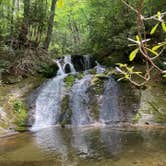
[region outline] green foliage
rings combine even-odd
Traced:
[[[75,81],[75,76],[71,74],[69,74],[66,78],[65,76],[64,83],[65,81],[65,85],[67,88],[71,88],[73,85]]]
[[[69,103],[70,103],[70,98],[67,94],[62,100],[61,105],[61,121],[60,119],[61,123],[61,126],[64,127],[65,127],[66,124],[71,124],[72,109],[71,111]]]
[[[13,100],[12,103],[13,109],[16,115],[16,122],[17,126],[24,126],[25,124],[25,123],[27,116],[27,111],[25,106],[23,102],[19,100]]]
[[[136,124],[137,123],[141,117],[141,115],[142,114],[138,113],[134,116],[133,120]]]
[[[38,70],[38,73],[42,74],[44,77],[49,78],[50,78],[56,75],[58,68],[55,64],[50,65],[46,63],[42,63],[44,64],[41,64]]]
[[[139,48],[136,48],[135,50],[130,53],[129,60],[132,61],[135,59],[137,52],[138,54]]]
[[[102,75],[99,74],[95,74],[97,75],[94,75],[93,79],[91,81],[91,85],[96,95],[102,94],[104,91],[104,83],[105,79],[109,79],[108,78],[105,74],[100,74]]]
[[[152,29],[150,33],[152,35],[155,33],[159,25],[159,23],[157,23]]]

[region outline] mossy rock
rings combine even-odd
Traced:
[[[55,76],[58,70],[58,66],[55,64],[48,64],[44,63],[39,65],[41,66],[37,69],[38,73],[39,73],[43,76],[47,78],[51,78],[51,77]]]
[[[105,79],[108,79],[108,77],[103,74],[104,75],[100,74],[96,74],[98,75],[95,75],[91,81],[91,85],[96,95],[100,95],[103,94],[104,90],[104,85]]]
[[[97,101],[97,97],[92,94],[94,93],[90,94],[92,95],[91,98],[89,105],[90,105],[90,114],[93,119],[97,121],[99,120],[100,113],[99,108],[98,102]]]
[[[15,99],[11,101],[11,103],[14,113],[16,117],[15,118],[15,124],[19,127],[21,127],[25,125],[27,120],[27,109],[23,101],[17,100]]]
[[[72,109],[71,111],[70,106],[70,99],[69,95],[66,95],[62,100],[61,104],[61,108],[60,123],[63,128],[66,124],[71,124]]]
[[[108,77],[113,75],[114,76],[118,75],[117,74],[116,70],[114,69],[116,68],[107,68],[105,72],[103,72],[107,75],[105,76],[109,76]]]
[[[21,132],[25,132],[28,131],[27,127],[21,126],[19,126],[15,128],[15,131]]]
[[[159,105],[154,102],[149,102],[150,105],[152,109],[151,108],[151,112],[154,116],[155,121],[158,123],[166,123],[166,111],[161,108],[160,107]]]
[[[88,73],[94,75],[96,74],[96,68],[95,68],[88,70]]]
[[[67,77],[66,76],[64,80],[65,86],[68,90],[69,89],[72,87],[75,81],[75,76],[71,74],[70,73]]]
[[[104,73],[99,73],[101,74],[96,74],[95,77],[101,79],[109,79],[109,77]]]
[[[138,114],[137,112],[133,118],[133,122],[135,123],[138,123],[141,117],[141,115],[138,111]]]
[[[81,72],[78,73],[74,76],[79,80],[81,80],[84,76],[85,75]]]

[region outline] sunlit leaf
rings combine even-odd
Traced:
[[[162,25],[162,29],[166,32],[166,26],[164,22],[162,22],[161,25]]]
[[[58,8],[62,8],[64,3],[64,0],[58,0],[57,2],[57,6]]]
[[[125,67],[126,65],[127,64],[118,63],[116,64],[120,67]]]
[[[140,41],[140,39],[138,35],[136,35],[136,40],[139,41]]]
[[[127,73],[125,76],[126,79],[129,79],[129,75]]]
[[[134,67],[127,67],[127,69],[131,74],[133,71]]]
[[[153,49],[151,50],[156,51],[157,50],[165,44],[159,44],[161,45],[157,45],[151,48]]]
[[[120,78],[116,81],[120,81],[126,78],[123,77],[121,78]]]
[[[130,53],[129,60],[132,61],[133,61],[136,56],[136,55],[139,50],[139,48],[136,49]]]
[[[157,29],[159,25],[159,23],[155,25],[152,29],[150,33],[151,35],[154,34]]]
[[[153,54],[157,56],[159,56],[159,54],[155,51],[151,49],[147,48],[145,48]]]
[[[158,19],[160,19],[161,18],[161,14],[159,10],[157,13]]]
[[[133,72],[138,75],[142,74],[142,72]]]

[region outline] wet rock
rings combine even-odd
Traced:
[[[95,60],[92,56],[88,55],[73,55],[72,58],[72,63],[73,63],[76,70],[76,71],[80,72],[78,71],[83,71],[94,67],[95,66],[96,66]]]
[[[148,123],[152,125],[155,125],[161,123],[166,123],[166,97],[165,99],[166,90],[165,85],[161,84],[156,85],[158,86],[154,85],[149,86],[145,89],[142,89],[141,92],[140,108],[139,111],[141,115],[141,117],[139,121],[139,124],[143,124]]]

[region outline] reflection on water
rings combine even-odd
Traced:
[[[141,129],[127,129],[119,128],[114,129],[109,127],[101,128],[69,128],[63,129],[56,127],[42,129],[35,133],[26,133],[11,137],[0,140],[0,166],[68,166],[85,166],[102,166],[100,165],[109,166],[166,166],[166,129],[155,130]]]

